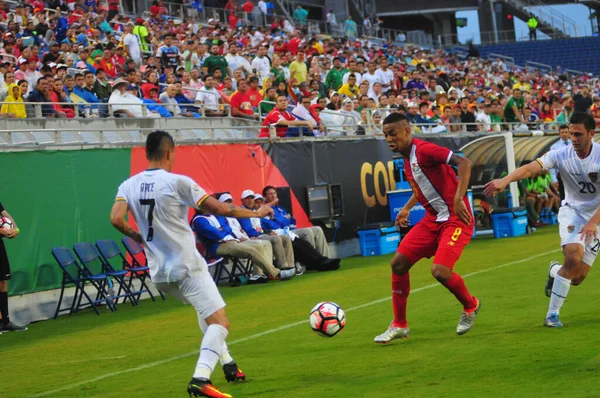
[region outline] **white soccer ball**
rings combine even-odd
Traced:
[[[333,337],[343,329],[346,323],[346,319],[345,312],[336,304],[332,302],[321,302],[314,306],[310,313],[309,320],[310,325],[313,330],[322,336],[329,337]]]
[[[4,230],[8,230],[13,228],[13,224],[11,220],[9,218],[5,217],[0,217],[0,228],[2,228]]]

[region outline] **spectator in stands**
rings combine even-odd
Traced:
[[[8,88],[8,94],[3,103],[0,110],[0,115],[4,118],[25,118],[27,117],[21,89],[16,83],[11,83]]]
[[[260,93],[259,86],[259,78],[256,76],[251,76],[248,80],[249,84],[249,88],[247,92],[248,97],[249,97],[252,108],[257,110],[260,102],[263,98]]]
[[[211,55],[204,60],[203,67],[207,69],[207,73],[213,75],[215,70],[217,69],[221,71],[221,79],[225,76],[232,76],[232,72],[225,57],[219,54],[220,49],[218,44],[213,44],[210,49]]]
[[[355,21],[353,21],[352,16],[348,15],[348,16],[344,24],[344,33],[346,37],[350,40],[355,40],[358,36],[357,25]]]
[[[357,80],[357,78],[355,74],[351,74],[348,78],[348,83],[342,85],[338,90],[339,94],[344,95],[347,97],[352,99],[357,97],[359,93],[359,88],[356,84]]]
[[[204,242],[207,246],[209,255],[213,256],[230,256],[238,258],[250,259],[257,268],[259,275],[264,275],[269,278],[283,281],[291,279],[295,276],[295,270],[280,270],[274,267],[272,259],[273,255],[271,244],[267,241],[249,239],[245,233],[241,230],[237,231],[238,236],[233,232],[226,218],[222,216],[216,216],[197,210],[196,215],[192,221],[192,227],[198,238]]]
[[[274,109],[277,97],[277,88],[273,86],[267,89],[266,94],[266,98],[261,102],[259,106],[261,115],[266,115]]]
[[[277,137],[282,138],[288,136],[288,133],[292,135],[298,136],[297,129],[293,132],[289,133],[289,127],[293,127],[306,126],[310,132],[316,127],[309,121],[305,121],[297,120],[291,113],[287,111],[288,103],[287,96],[279,95],[276,100],[276,107],[267,115],[262,123],[263,127],[260,132],[259,137],[262,138],[266,138],[270,137],[269,126],[276,126],[276,133]]]
[[[1,87],[0,88],[0,101],[3,101],[9,94],[9,86],[15,84],[17,80],[15,77],[15,73],[11,72],[6,72],[4,75],[4,82],[3,82]],[[26,77],[22,77],[20,80],[24,79]],[[26,65],[26,62],[22,63]]]
[[[268,78],[270,75],[271,66],[271,62],[267,56],[267,48],[263,45],[259,46],[257,55],[252,61],[251,65],[256,75],[257,80],[260,87],[262,87],[264,79]]]
[[[135,25],[132,21],[129,21],[126,26],[125,31],[126,32],[122,40],[123,44],[127,49],[128,54],[135,63],[138,68],[143,64],[142,55],[142,48],[141,46],[140,37],[134,33]]]
[[[91,90],[96,96],[100,101],[106,103],[110,97],[112,92],[112,88],[109,83],[106,74],[102,68],[96,69],[96,76],[95,81],[91,72],[85,76],[86,84],[88,79],[94,81],[92,85]],[[89,89],[89,85],[85,86]]]
[[[326,20],[329,25],[330,31],[334,33],[338,32],[338,25],[336,17],[333,9],[329,9],[329,11],[326,16]]]
[[[305,53],[301,50],[296,53],[296,59],[292,62],[291,62],[289,67],[290,71],[291,79],[294,79],[300,84],[307,81],[307,67],[304,58]]]
[[[303,129],[303,135],[320,135],[320,131],[324,131],[324,126],[316,120],[319,119],[318,115],[314,114],[310,97],[302,97],[298,99],[298,103],[291,113],[297,120],[302,121],[309,121],[314,126],[315,126],[314,130]]]
[[[308,11],[305,9],[299,4],[298,4],[295,9],[293,14],[293,18],[294,18],[296,24],[302,26],[302,27],[306,26],[306,22],[308,14]]]
[[[329,89],[336,91],[342,86],[343,82],[343,77],[347,70],[342,67],[341,59],[338,57],[333,58],[333,68],[328,72],[325,83]]]
[[[41,117],[54,117],[55,113],[54,109],[50,102],[48,90],[49,90],[46,78],[44,77],[40,77],[37,82],[35,89],[30,93],[27,99],[27,102],[42,103],[47,103],[49,104],[35,105],[34,109],[40,105],[41,111]],[[38,113],[34,111],[31,116],[34,117],[38,117]]]
[[[205,78],[204,85],[197,93],[195,100],[195,103],[204,105],[204,111],[206,116],[223,116],[225,113],[219,110],[219,105],[223,103],[219,94],[215,87],[215,79],[210,75]]]
[[[160,117],[159,112],[148,111],[144,112],[143,107],[143,100],[128,92],[129,82],[119,77],[115,82],[113,86],[113,91],[108,102],[112,107],[112,112],[115,117],[128,117],[132,118],[151,117]]]
[[[525,124],[526,122],[523,116],[523,110],[525,103],[521,90],[517,88],[512,90],[513,95],[509,98],[504,107],[504,113],[505,121],[509,124],[509,128],[512,129],[515,127],[514,124],[520,122]]]
[[[247,80],[243,78],[237,81],[238,91],[231,96],[231,106],[232,116],[245,118],[256,119],[259,117],[253,110],[248,93],[249,86]]]
[[[589,91],[589,87],[585,84],[581,89],[580,93],[575,94],[573,98],[574,102],[574,112],[579,113],[589,113],[593,102]]]

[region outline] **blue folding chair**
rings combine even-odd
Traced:
[[[70,249],[63,247],[56,247],[51,250],[53,256],[63,272],[62,284],[58,304],[54,316],[55,320],[58,317],[59,313],[69,311],[69,315],[89,306],[93,308],[97,315],[100,315],[97,305],[106,304],[111,311],[114,311],[114,303],[109,297],[105,287],[107,283],[107,276],[103,274],[91,275],[78,264]],[[71,306],[69,308],[61,309],[65,288],[71,286],[75,286],[75,292]],[[95,287],[97,291],[94,301],[85,290],[86,285],[91,285]],[[82,307],[81,302],[84,295],[87,301]]]
[[[128,237],[122,237],[122,243],[131,258],[131,266],[135,268],[147,267],[147,258],[143,249],[142,245],[141,245],[132,239]],[[141,254],[144,258],[144,264],[141,264],[136,258],[136,256]],[[159,289],[158,291],[160,295],[163,300],[167,300],[164,295]]]
[[[217,286],[221,278],[222,273],[225,272],[230,276],[230,272],[226,269],[224,260],[223,256],[215,259],[209,258],[206,254],[206,249],[204,245],[200,240],[196,240],[196,247],[199,253],[206,259],[208,266],[209,271]]]
[[[114,272],[118,268],[125,270],[130,275],[128,286],[127,286],[138,302],[143,293],[148,293],[150,297],[153,301],[157,301],[146,283],[146,280],[149,275],[149,267],[145,266],[133,267],[122,254],[117,244],[114,240],[96,240],[96,246],[107,268]],[[132,289],[134,279],[138,279],[141,285],[140,290],[134,291]]]
[[[82,242],[74,245],[73,247],[74,251],[82,266],[84,268],[92,275],[103,274],[116,280],[119,286],[119,288],[116,295],[109,295],[115,302],[116,305],[121,297],[124,303],[128,299],[134,307],[138,304],[128,287],[124,279],[127,274],[126,270],[115,271],[106,266],[96,248],[90,242]]]
[[[246,264],[239,258],[227,255],[216,258],[211,258],[208,253],[206,246],[202,240],[196,235],[196,246],[199,253],[208,261],[209,269],[214,265],[216,266],[213,272],[213,279],[217,285],[224,278],[230,284],[234,283],[236,277],[244,276],[249,277],[252,272],[252,260],[246,260]],[[226,263],[231,262],[231,271],[226,268]]]

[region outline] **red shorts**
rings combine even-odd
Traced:
[[[467,225],[454,215],[446,222],[438,223],[427,216],[414,226],[404,238],[401,242],[397,251],[402,254],[413,264],[423,258],[430,258],[434,256],[434,264],[443,265],[452,269],[459,258],[464,248],[471,240],[473,233],[473,225]]]

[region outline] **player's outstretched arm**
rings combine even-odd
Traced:
[[[269,205],[263,205],[256,211],[251,210],[231,204],[219,202],[219,201],[212,197],[208,197],[201,205],[202,209],[212,214],[228,217],[241,218],[251,218],[255,217],[262,218],[273,214],[273,208]]]
[[[472,216],[464,202],[464,197],[466,194],[470,180],[471,170],[471,162],[469,159],[456,154],[452,154],[449,163],[458,167],[458,184],[454,200],[454,212],[465,224],[470,225],[472,221]]]
[[[493,180],[487,183],[484,190],[484,194],[487,196],[494,196],[498,193],[502,192],[506,187],[510,183],[519,181],[527,178],[535,176],[541,172],[542,168],[541,164],[537,160],[525,165],[520,167],[509,174],[503,178]]]
[[[125,219],[128,210],[128,206],[126,202],[122,201],[116,201],[113,206],[111,210],[110,217],[111,224],[118,230],[125,235],[131,238],[138,243],[143,244],[143,241],[141,236],[137,231],[133,230]]]

